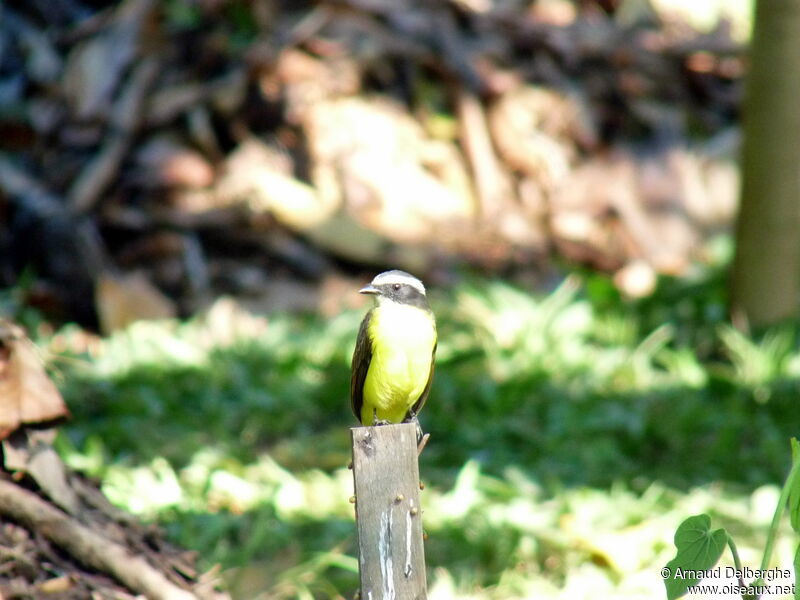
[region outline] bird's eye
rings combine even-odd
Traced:
[[[401,286],[400,284],[396,283],[392,285],[392,289],[396,291],[400,290]]]

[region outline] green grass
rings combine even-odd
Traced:
[[[736,537],[744,563],[755,567],[781,483],[790,463],[789,438],[800,430],[797,404],[800,357],[795,330],[774,331],[755,341],[725,325],[721,277],[712,273],[691,281],[663,281],[655,298],[635,304],[622,303],[605,278],[572,276],[551,293],[539,297],[499,281],[479,279],[433,295],[441,339],[433,392],[420,420],[433,437],[421,458],[430,598],[511,599],[517,598],[664,597],[659,569],[673,555],[672,534],[686,516],[706,511]],[[71,464],[101,478],[104,490],[115,503],[163,524],[175,540],[199,551],[204,568],[220,563],[240,598],[349,598],[357,585],[348,428],[354,424],[348,402],[349,360],[361,312],[348,312],[331,319],[280,315],[253,318],[221,305],[208,317],[184,323],[144,323],[106,339],[89,354],[76,350],[82,333],[66,328],[49,341],[71,360],[57,361],[60,385],[75,417],[59,438],[59,449]],[[791,565],[791,544],[780,541],[777,567]]]

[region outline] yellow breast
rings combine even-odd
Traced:
[[[368,330],[372,346],[372,357],[364,385],[362,413],[362,423],[372,423],[374,412],[379,420],[402,422],[408,411],[420,397],[429,379],[433,348],[436,342],[435,324],[431,314],[418,308],[407,306],[390,304],[380,306],[373,311]]]

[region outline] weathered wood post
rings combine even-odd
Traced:
[[[405,423],[379,426],[351,428],[354,482],[356,501],[356,516],[358,536],[361,600],[420,600],[426,598],[426,579],[422,531],[418,459],[415,423]]]

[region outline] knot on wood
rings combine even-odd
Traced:
[[[368,432],[360,442],[359,442],[365,456],[371,458],[376,454],[376,448],[372,437]]]

